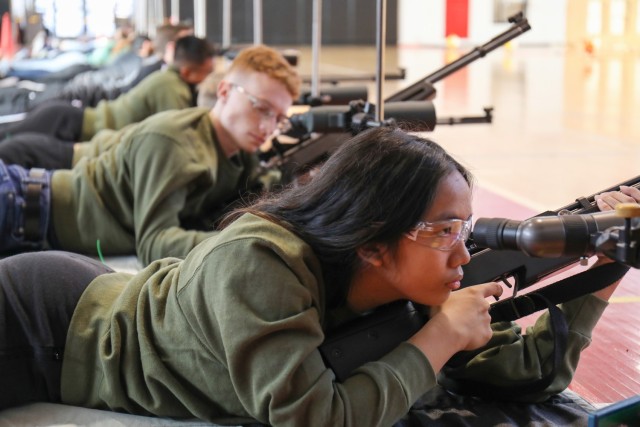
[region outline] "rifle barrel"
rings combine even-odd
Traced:
[[[527,31],[532,29],[526,18],[516,19],[513,25],[509,29],[495,37],[488,42],[476,48],[454,61],[435,71],[419,81],[404,89],[397,92],[386,99],[385,102],[395,102],[413,100],[423,100],[420,97],[422,92],[421,88],[425,83],[432,84],[450,75],[479,58],[483,57],[488,53],[503,45]]]

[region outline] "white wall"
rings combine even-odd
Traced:
[[[398,43],[401,45],[420,45],[418,46],[440,45],[444,43],[445,21],[445,0],[398,0]]]
[[[398,41],[399,45],[441,46],[445,44],[445,26],[446,0],[398,0],[399,6]],[[525,34],[516,38],[513,42],[522,45],[562,45],[565,41],[565,36],[567,0],[528,0],[527,17],[532,29]],[[494,0],[469,0],[469,38],[460,41],[464,45],[478,45],[486,42],[509,28],[511,24],[493,23]]]

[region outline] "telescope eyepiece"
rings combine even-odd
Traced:
[[[504,218],[479,218],[474,226],[472,236],[474,242],[477,246],[498,249],[517,249],[517,231],[522,221],[513,220]]]

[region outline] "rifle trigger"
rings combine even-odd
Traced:
[[[514,286],[509,282],[508,281],[508,276],[504,276],[504,275],[499,278],[502,283],[509,288],[511,288]]]

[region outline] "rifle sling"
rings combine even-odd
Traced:
[[[554,379],[565,355],[568,335],[568,326],[563,314],[559,308],[542,295],[536,295],[533,299],[537,300],[542,305],[549,310],[550,323],[554,344],[550,370],[539,378],[522,383],[515,383],[511,385],[495,385],[488,382],[467,379],[447,377],[446,372],[453,368],[466,364],[479,353],[485,350],[485,347],[475,351],[461,352],[453,356],[447,363],[443,369],[444,375],[439,375],[439,382],[450,392],[463,395],[474,395],[486,399],[509,400],[516,396],[520,397],[524,395],[541,392],[551,385]]]
[[[554,345],[550,370],[539,378],[525,383],[506,386],[500,386],[478,381],[458,378],[451,378],[441,374],[439,380],[443,386],[453,393],[481,396],[489,399],[508,400],[514,396],[521,396],[543,391],[552,383],[565,355],[568,333],[568,327],[565,317],[556,305],[599,290],[621,279],[628,270],[628,266],[618,263],[610,263],[593,268],[520,296],[508,298],[492,305],[490,312],[493,322],[514,320],[544,309],[548,309],[550,322]],[[485,349],[480,349],[475,351],[458,353],[451,358],[443,370],[444,373],[467,363]]]
[[[545,299],[555,304],[563,303],[584,295],[603,289],[623,277],[631,267],[615,262],[602,265],[558,281],[534,291],[515,297],[507,298],[492,304],[490,311],[492,322],[511,321],[528,315],[540,310],[548,308]]]

